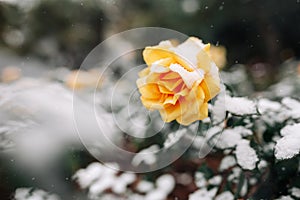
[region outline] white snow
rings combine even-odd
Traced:
[[[211,110],[210,108],[212,115],[212,121],[215,123],[219,123],[223,121],[225,119],[226,115],[225,97],[225,87],[222,83],[220,86],[220,92],[215,99],[216,99],[212,106],[211,104],[208,105],[211,105]]]
[[[255,114],[257,113],[256,109],[256,105],[254,101],[247,99],[249,98],[241,97],[231,97],[227,95],[226,95],[225,99],[226,105],[226,110],[230,112],[231,113],[238,115],[244,115]]]
[[[255,167],[256,163],[258,160],[258,158],[255,151],[251,146],[250,148],[250,141],[244,139],[239,142],[238,142],[235,153],[237,158],[237,163],[244,169],[249,170],[253,170]]]
[[[146,193],[150,191],[154,188],[154,184],[153,183],[148,181],[143,180],[139,182],[136,188],[137,190],[138,191],[142,193]]]
[[[297,124],[289,125],[288,125],[281,129],[280,134],[283,136],[291,135],[295,135],[296,136],[297,134],[300,135],[300,123]]]
[[[170,148],[171,147],[181,139],[183,135],[184,137],[185,133],[186,135],[187,129],[183,129],[185,128],[181,129],[180,129],[175,132],[168,134],[167,138],[164,143],[164,147],[166,148]]]
[[[278,159],[286,159],[291,158],[300,152],[300,133],[299,135],[300,128],[300,122],[299,124],[289,125],[285,126],[280,132],[283,137],[278,140],[275,146],[275,157]]]
[[[282,104],[288,108],[288,115],[292,117],[294,119],[299,119],[300,117],[300,102],[296,100],[289,97],[286,97],[282,99]]]
[[[239,133],[244,137],[245,137],[249,136],[253,134],[252,130],[246,128],[242,126],[236,126],[238,127],[234,127],[233,130],[238,132]]]
[[[83,100],[83,96],[77,95],[73,95],[72,91],[68,90],[61,84],[38,79],[23,78],[17,82],[0,87],[0,96],[6,96],[6,100],[0,104],[1,115],[0,120],[4,123],[14,122],[16,124],[26,124],[23,126],[18,126],[11,135],[10,139],[15,145],[15,151],[11,152],[14,159],[21,162],[23,167],[33,170],[45,171],[54,161],[60,153],[64,152],[69,146],[82,147],[82,140],[79,139],[79,132],[84,140],[86,145],[94,145],[101,144],[98,150],[103,154],[111,151],[110,147],[107,142],[102,141],[109,140],[116,143],[120,134],[116,134],[118,131],[113,123],[113,116],[95,105],[87,98]],[[109,133],[100,133],[99,126],[101,122],[103,130],[110,130]],[[95,118],[99,119],[98,122]]]
[[[124,194],[127,190],[128,185],[132,184],[137,178],[135,174],[126,172],[121,174],[122,175],[117,176],[118,170],[114,170],[119,166],[115,163],[106,163],[105,165],[96,162],[89,165],[87,168],[78,170],[73,177],[77,182],[81,188],[85,189],[88,188],[88,194],[90,198],[95,198],[101,194],[107,189],[111,189],[115,194]]]
[[[232,169],[232,173],[229,175],[227,179],[228,181],[237,182],[238,177],[239,177],[241,172],[242,172],[241,168],[237,166],[238,167],[235,167]]]
[[[263,98],[264,99],[259,99],[258,104],[258,109],[261,114],[264,114],[269,111],[278,112],[280,110],[281,106],[281,104],[277,102],[273,101]]]
[[[151,165],[155,163],[157,159],[155,153],[160,149],[158,145],[153,145],[147,148],[142,150],[135,155],[132,160],[132,165],[137,166],[141,164],[143,162],[148,165]]]
[[[275,157],[278,159],[286,159],[291,158],[300,152],[300,136],[288,135],[278,140],[275,146]]]
[[[216,196],[215,200],[234,200],[234,196],[230,191],[226,191]]]
[[[204,188],[200,189],[189,195],[189,200],[212,200],[215,196],[218,190],[218,188],[213,188],[209,190],[206,189],[208,188]]]
[[[200,172],[196,172],[195,175],[195,183],[198,188],[201,188],[206,186],[207,182],[207,180],[205,178],[204,173]]]
[[[291,195],[296,197],[299,198],[300,198],[300,188],[294,187],[290,189],[290,191]]]
[[[231,148],[235,147],[241,140],[242,138],[241,134],[236,131],[231,131],[234,129],[225,129],[221,134],[216,144],[217,147],[222,149]]]
[[[212,185],[216,185],[216,186],[220,184],[221,184],[222,180],[222,176],[220,175],[216,175],[218,176],[215,176],[208,180],[208,183]]]
[[[190,72],[183,68],[181,65],[177,64],[171,64],[169,68],[170,68],[170,70],[179,74],[187,87],[190,89],[192,88],[194,83],[197,81],[200,83],[203,79],[204,77],[204,71],[201,69],[195,69],[195,70]]]
[[[156,184],[157,188],[163,189],[168,195],[174,188],[175,186],[175,180],[173,176],[169,174],[165,174],[161,176],[156,180]]]
[[[274,200],[293,200],[295,199],[288,195],[284,195],[286,196],[281,196],[278,198]]]
[[[260,170],[265,169],[268,165],[267,161],[263,160],[261,160],[258,164],[258,169]]]
[[[219,167],[219,171],[221,171],[221,172],[228,169],[229,168],[234,166],[235,164],[236,166],[236,158],[235,160],[234,156],[228,155],[230,156],[226,156],[223,158]]]
[[[145,195],[145,200],[165,200],[168,194],[166,194],[164,190],[160,188],[159,189],[155,189],[151,191]]]
[[[55,194],[51,194],[47,192],[40,189],[24,188],[19,188],[15,190],[14,199],[17,200],[60,200],[60,197]]]
[[[156,185],[157,187],[153,190],[149,191],[145,196],[145,200],[154,200],[152,199],[159,200],[164,200],[173,190],[175,186],[175,180],[173,176],[169,174],[165,174],[161,176],[156,180]]]
[[[97,162],[91,164],[85,169],[81,169],[76,172],[73,177],[77,182],[80,186],[80,187],[84,189],[88,187],[99,177],[103,174],[104,170],[105,170],[103,165]]]

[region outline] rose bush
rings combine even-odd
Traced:
[[[162,41],[156,46],[146,47],[143,53],[143,57],[148,67],[142,70],[139,74],[139,78],[137,81],[137,85],[141,94],[141,100],[144,106],[150,110],[158,110],[162,118],[166,123],[174,120],[183,125],[188,125],[197,120],[202,120],[208,116],[208,101],[217,95],[220,90],[220,82],[218,68],[214,62],[210,53],[210,44],[204,44],[197,38],[191,37],[177,46],[173,45],[171,41]]]

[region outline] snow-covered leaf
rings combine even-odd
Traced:
[[[236,166],[236,158],[235,160],[234,156],[229,156],[231,155],[227,156],[226,156],[223,158],[219,167],[219,171],[221,171],[221,172],[229,168],[234,166],[235,164]]]
[[[143,162],[148,165],[151,165],[155,163],[157,159],[155,153],[159,150],[159,146],[157,145],[153,145],[147,148],[142,150],[135,155],[132,160],[132,164],[135,166],[137,166],[141,164]]]
[[[234,196],[230,191],[226,191],[216,196],[215,200],[234,200]]]
[[[256,109],[256,105],[253,101],[248,99],[249,98],[241,97],[231,97],[227,95],[225,98],[226,106],[226,110],[230,112],[231,113],[238,115],[244,115],[255,114],[257,113]]]
[[[17,200],[60,200],[60,198],[58,195],[49,193],[45,191],[39,189],[27,188],[19,188],[15,190],[14,199]]]
[[[200,189],[189,195],[189,200],[212,200],[215,196],[218,190],[218,188],[213,188],[209,190],[205,189],[207,188],[204,188]]]
[[[278,159],[286,159],[291,158],[300,152],[300,136],[299,132],[300,128],[300,122],[299,124],[289,125],[285,126],[280,132],[283,137],[278,140],[275,146],[275,157]]]
[[[235,153],[237,158],[237,163],[244,169],[249,170],[253,170],[255,167],[256,163],[258,160],[258,158],[255,151],[251,146],[250,148],[250,142],[247,140],[244,139],[239,142],[238,142]]]

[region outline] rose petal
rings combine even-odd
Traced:
[[[194,83],[197,81],[201,82],[203,80],[204,76],[204,74],[203,70],[199,69],[193,70],[195,71],[190,72],[185,69],[180,65],[178,64],[172,64],[171,63],[170,70],[179,74],[188,88],[191,89]]]

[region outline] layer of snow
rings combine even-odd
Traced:
[[[200,189],[189,195],[189,200],[211,200],[215,197],[218,190],[218,188],[213,188],[209,190],[206,189],[208,188],[204,188]]]
[[[250,148],[250,143],[248,140],[244,140],[244,139],[239,142],[238,142],[235,153],[236,154],[237,162],[243,169],[249,170],[253,170],[255,167],[256,163],[258,160],[258,158],[255,151],[251,146]]]
[[[253,101],[248,99],[249,98],[241,97],[231,97],[227,95],[226,95],[225,99],[226,105],[226,110],[230,112],[231,113],[238,115],[244,115],[255,114],[257,113],[256,109],[256,105]]]
[[[295,199],[288,195],[284,195],[286,196],[281,196],[278,198],[274,200],[293,200]]]
[[[225,129],[220,136],[217,141],[216,144],[217,147],[223,149],[236,147],[235,146],[241,141],[242,137],[240,133],[236,131],[231,131],[234,129]]]
[[[300,136],[288,135],[278,140],[275,146],[275,157],[278,159],[287,159],[291,158],[299,153],[300,149]]]
[[[201,188],[206,186],[207,182],[207,180],[205,178],[204,173],[200,172],[196,172],[195,175],[195,183],[198,188]]]
[[[143,180],[141,181],[140,181],[136,187],[137,191],[142,193],[146,193],[150,191],[154,188],[154,184],[153,183],[148,181]]]
[[[300,128],[300,122],[299,124],[289,125],[285,126],[280,132],[283,137],[278,140],[275,146],[275,157],[278,159],[286,159],[291,158],[300,152],[300,136],[299,132]]]
[[[88,194],[90,198],[94,198],[102,194],[105,190],[110,189],[116,194],[124,194],[127,190],[128,185],[132,184],[137,178],[135,174],[131,173],[123,173],[119,176],[117,175],[118,171],[114,169],[118,168],[117,164],[113,163],[106,163],[106,166],[99,163],[91,163],[87,168],[78,170],[73,177],[77,182],[81,188],[85,189],[88,188]]]
[[[171,147],[181,139],[184,134],[186,134],[187,130],[188,129],[180,129],[176,131],[176,132],[168,134],[167,138],[164,143],[164,147],[166,148],[170,148]]]
[[[297,124],[289,125],[288,125],[281,129],[280,134],[283,136],[291,135],[295,135],[296,136],[297,134],[300,135],[300,123]]]
[[[230,191],[226,191],[216,196],[215,200],[234,200],[234,196]]]
[[[99,163],[92,163],[85,169],[81,169],[77,171],[73,177],[77,182],[80,186],[80,187],[84,189],[88,187],[97,179],[103,174],[104,170],[105,170],[103,165]]]
[[[154,154],[160,149],[158,145],[153,145],[147,148],[142,150],[135,155],[132,160],[132,165],[137,166],[141,164],[143,162],[148,165],[151,165],[155,163],[157,159],[156,155]]]
[[[208,180],[208,183],[212,185],[216,185],[216,186],[221,184],[222,180],[222,176],[220,175],[216,175],[218,176],[215,176]]]
[[[175,186],[175,180],[173,176],[169,174],[165,174],[161,176],[156,180],[156,184],[157,188],[163,189],[168,195],[174,188]]]
[[[289,97],[286,97],[282,99],[282,104],[288,108],[288,115],[294,119],[299,119],[300,117],[300,102],[296,100]]]
[[[180,65],[178,64],[171,64],[170,66],[170,70],[179,74],[187,87],[187,88],[191,89],[196,81],[200,83],[203,80],[204,76],[204,71],[201,69],[195,69],[194,71],[190,72],[185,69]]]
[[[234,156],[229,156],[231,155],[227,156],[223,158],[219,167],[219,171],[221,171],[221,172],[228,169],[229,168],[234,166],[235,164],[236,166],[236,158],[235,160]]]
[[[290,189],[290,191],[291,195],[296,197],[299,198],[300,198],[300,188],[294,187]]]
[[[15,190],[14,199],[17,200],[60,200],[60,197],[55,194],[51,194],[45,191],[39,189],[25,188],[19,188]]]
[[[266,99],[260,99],[258,102],[258,109],[261,114],[263,114],[269,111],[278,112],[280,109],[281,108],[281,104],[277,102]]]

